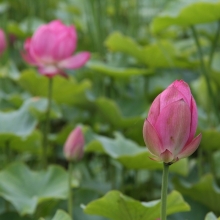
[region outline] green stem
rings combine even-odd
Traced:
[[[216,169],[215,166],[214,159],[212,153],[214,152],[210,151],[207,151],[208,155],[209,165],[210,163],[210,169],[213,176],[216,181],[217,181]]]
[[[70,160],[68,166],[69,177],[68,188],[69,188],[68,201],[68,212],[71,217],[72,220],[73,220],[73,204],[72,189],[72,178],[73,168],[73,164]]]
[[[209,95],[210,95],[212,100],[216,116],[217,116],[218,120],[220,120],[219,115],[218,108],[217,108],[215,99],[214,94],[212,90],[211,84],[210,82],[210,78],[205,65],[203,58],[203,54],[199,40],[196,30],[194,26],[191,26],[191,28],[193,35],[198,51],[199,56],[200,64],[202,71],[201,71],[206,81],[207,86]]]
[[[212,62],[215,50],[216,50],[218,41],[219,40],[220,30],[220,19],[218,22],[218,26],[216,34],[213,42],[212,45],[209,57],[209,61],[208,65],[210,69]]]
[[[203,149],[200,147],[198,150],[198,161],[197,159],[198,167],[198,172],[200,179],[202,177],[203,173]]]
[[[6,140],[5,145],[5,149],[6,155],[5,153],[6,157],[6,165],[10,163],[11,161],[11,156],[10,149],[11,151],[10,146],[10,141],[8,140]]]
[[[114,9],[115,13],[114,20],[114,27],[116,30],[120,30],[120,20],[121,22],[120,17],[121,3],[119,0],[114,0]]]
[[[50,130],[50,112],[51,108],[52,94],[52,78],[49,78],[48,91],[48,104],[46,113],[46,117],[44,130],[43,137],[43,144],[42,155],[43,167],[46,168],[47,166],[47,159],[48,143],[48,137]]]
[[[161,220],[166,220],[166,211],[167,195],[168,182],[169,166],[171,164],[164,163],[163,170],[162,184],[161,195]]]

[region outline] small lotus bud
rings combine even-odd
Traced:
[[[82,131],[80,127],[76,127],[69,135],[65,143],[64,148],[64,154],[67,160],[71,161],[75,161],[80,160],[83,156],[84,150],[83,152],[84,142],[84,136]]]
[[[1,29],[0,30],[0,55],[5,51],[6,47],[7,43],[6,45],[6,40],[4,31]]]

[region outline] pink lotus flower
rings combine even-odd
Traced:
[[[0,56],[5,50],[7,45],[6,40],[5,34],[3,30],[1,28],[0,30]]]
[[[65,143],[64,148],[64,153],[65,157],[69,160],[80,160],[83,156],[84,150],[83,152],[84,142],[84,138],[83,133],[80,127],[76,127],[69,135]]]
[[[32,38],[26,39],[24,46],[24,51],[22,55],[25,61],[31,65],[37,66],[40,73],[49,77],[59,74],[67,77],[63,70],[66,69],[76,69],[82,67],[89,60],[90,56],[90,52],[81,52],[73,56],[72,55],[76,48],[77,44],[77,34],[74,26],[68,26],[64,25],[61,21],[56,20],[44,25],[40,26],[35,32]]]
[[[200,143],[202,135],[200,134],[194,138],[197,126],[198,118],[197,107],[194,99],[189,88],[188,84],[181,80],[180,81],[176,80],[178,81],[173,82],[170,86],[157,96],[152,104],[147,117],[144,124],[143,131],[144,140],[149,150],[153,155],[153,159],[158,161],[162,161],[166,163],[172,163],[182,158],[190,156],[198,147]]]

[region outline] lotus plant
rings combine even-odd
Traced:
[[[196,103],[192,95],[188,84],[182,80],[177,80],[171,84],[171,85],[155,98],[150,108],[147,119],[144,121],[143,132],[144,140],[151,154],[153,160],[159,161],[164,163],[164,168],[161,199],[162,199],[161,216],[161,220],[166,220],[166,195],[167,191],[168,169],[170,165],[182,158],[187,157],[194,153],[198,147],[200,143],[202,135],[200,134],[194,138],[198,121],[198,116]]]
[[[67,69],[76,69],[82,67],[88,61],[90,57],[90,53],[86,51],[78,53],[76,55],[72,55],[75,51],[77,44],[77,35],[74,25],[67,26],[59,20],[55,20],[47,24],[41,25],[35,32],[32,37],[26,40],[24,46],[24,50],[22,54],[24,60],[31,65],[39,67],[38,68],[39,73],[48,77],[49,78],[48,91],[48,106],[46,114],[45,126],[43,140],[43,145],[42,156],[43,166],[46,167],[47,165],[47,154],[48,142],[49,124],[50,112],[52,96],[52,78],[57,75],[68,77],[64,70]]]

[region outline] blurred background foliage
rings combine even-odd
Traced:
[[[162,165],[150,160],[149,153],[144,146],[142,127],[150,105],[154,98],[174,80],[182,79],[189,83],[198,106],[199,114],[199,130],[203,135],[200,148],[191,158],[182,160],[171,166],[169,190],[175,190],[170,195],[168,205],[172,206],[172,201],[179,201],[174,210],[169,211],[169,220],[200,219],[217,219],[213,213],[220,216],[220,169],[220,61],[219,35],[220,31],[220,0],[214,0],[54,0],[0,0],[0,17],[1,27],[7,34],[8,49],[2,56],[0,62],[0,169],[0,220],[26,220],[43,218],[51,220],[57,209],[66,209],[66,162],[62,152],[64,143],[70,131],[78,124],[82,124],[86,140],[84,160],[74,166],[74,220],[94,220],[114,219],[127,220],[126,215],[122,217],[118,213],[126,212],[126,207],[134,207],[133,211],[140,210],[146,214],[139,218],[132,214],[129,219],[152,220],[158,217],[158,203],[147,205],[131,199],[148,202],[160,198],[161,173]],[[92,58],[84,68],[76,71],[68,71],[69,79],[55,77],[53,91],[49,160],[51,165],[48,171],[39,171],[42,139],[42,126],[45,122],[45,114],[47,103],[47,80],[34,69],[23,62],[20,54],[23,49],[24,40],[32,35],[38,26],[55,19],[61,19],[66,25],[74,24],[78,34],[78,51],[85,50],[92,52]],[[125,194],[120,210],[112,206],[112,213],[105,212],[105,205],[117,199],[120,191]],[[60,210],[53,219],[59,220],[59,216],[67,217]],[[147,213],[156,213],[151,219]]]

